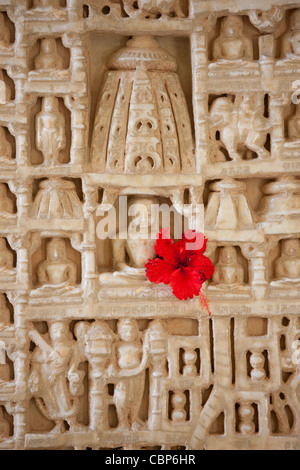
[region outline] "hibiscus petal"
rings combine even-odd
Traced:
[[[213,274],[215,270],[214,266],[209,258],[208,258],[201,254],[200,255],[196,254],[192,256],[191,256],[190,260],[188,264],[189,266],[197,271],[201,281],[203,283],[210,278]]]
[[[172,288],[174,294],[178,299],[183,300],[187,300],[188,298],[192,298],[199,295],[202,284],[200,281],[199,274],[195,269],[189,267],[185,268],[180,268],[173,272],[170,284]]]
[[[175,257],[174,246],[174,240],[169,238],[169,229],[161,229],[160,233],[158,234],[157,235],[157,239],[155,247],[156,253],[162,258],[170,262],[174,262]]]
[[[145,266],[146,270],[146,274],[149,280],[157,284],[162,283],[166,284],[170,284],[171,276],[174,270],[173,264],[169,263],[164,260],[158,258],[154,260],[150,260]]]
[[[188,251],[197,251],[197,253],[201,254],[205,252],[207,243],[207,239],[205,238],[203,233],[198,233],[197,234],[195,230],[188,230],[183,234],[182,239],[185,243],[185,249]]]
[[[185,244],[185,242],[181,239],[174,244],[174,256],[175,262],[176,264],[186,266],[189,258],[190,257],[190,253],[186,251]]]

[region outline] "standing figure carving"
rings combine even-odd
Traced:
[[[118,329],[119,339],[114,346],[114,352],[116,364],[112,364],[108,369],[107,376],[117,381],[114,394],[114,401],[117,411],[119,423],[119,430],[126,430],[131,429],[136,431],[145,425],[139,417],[139,413],[142,401],[145,383],[145,369],[147,364],[148,354],[148,348],[147,344],[143,345],[139,336],[139,330],[137,322],[131,319],[121,319],[118,323]]]
[[[55,165],[60,163],[60,153],[65,149],[66,145],[65,118],[63,114],[59,110],[59,102],[57,98],[51,96],[43,98],[42,111],[37,115],[36,122],[36,148],[42,152],[44,159],[44,165],[50,166]]]
[[[77,423],[77,416],[79,409],[78,397],[83,394],[83,388],[82,381],[84,376],[84,372],[79,370],[80,358],[79,350],[76,342],[72,340],[67,324],[63,322],[56,322],[50,325],[49,330],[50,337],[46,338],[41,335],[35,330],[31,330],[29,334],[31,340],[35,343],[37,347],[33,353],[31,361],[31,373],[29,379],[29,387],[39,409],[48,419],[55,422],[55,426],[51,432],[56,433],[65,432],[64,420],[70,427],[70,432],[80,431],[83,427]]]

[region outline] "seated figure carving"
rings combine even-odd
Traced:
[[[0,164],[7,165],[15,165],[15,161],[12,157],[12,147],[11,143],[7,139],[4,127],[0,126]]]
[[[283,57],[290,60],[300,60],[300,9],[293,13],[291,20],[291,24],[290,31],[284,36],[283,41]]]
[[[131,220],[128,231],[127,238],[122,239],[122,233],[119,233],[116,240],[113,240],[113,260],[115,269],[115,273],[104,273],[100,275],[100,281],[105,284],[126,284],[135,281],[141,282],[147,280],[145,273],[145,265],[149,259],[153,259],[156,257],[155,246],[156,240],[151,239],[151,205],[157,203],[157,199],[154,197],[141,198],[137,197],[131,200],[128,207],[128,211],[136,203],[141,211],[138,223],[140,231],[135,232],[135,220]],[[130,231],[130,226],[134,230]],[[129,261],[126,260],[128,256]]]
[[[218,262],[215,267],[215,271],[212,280],[214,285],[219,289],[227,289],[230,287],[238,287],[244,285],[244,269],[238,260],[236,247],[227,246],[221,248]]]
[[[252,40],[243,33],[243,18],[238,16],[228,16],[222,20],[220,36],[215,41],[213,47],[213,60],[219,62],[221,61],[226,62],[241,60],[246,61],[253,61],[253,45]]]
[[[300,138],[300,106],[299,103],[296,107],[296,111],[294,115],[289,119],[288,124],[288,136],[290,140],[299,142]]]
[[[1,389],[5,388],[10,385],[11,381],[11,379],[10,368],[8,364],[4,363],[2,363],[3,361],[3,359],[5,360],[5,351],[1,350],[1,341],[0,344],[0,354],[1,359],[0,368],[0,389],[3,388]],[[3,358],[2,357],[1,358],[2,354],[4,354],[4,358]]]
[[[13,216],[14,210],[14,204],[12,200],[8,197],[7,192],[7,188],[6,184],[2,183],[0,183],[0,219],[3,218],[8,218]]]
[[[11,101],[11,90],[8,84],[6,83],[4,75],[4,72],[1,68],[0,70],[0,104],[6,104]]]
[[[13,267],[13,253],[9,250],[7,246],[6,241],[4,238],[0,238],[0,281],[3,282],[7,281],[10,282],[16,279],[11,279],[16,277],[16,272],[14,268]]]
[[[7,306],[6,301],[4,294],[0,294],[0,332],[7,328],[11,326],[10,319],[10,312]]]
[[[34,20],[37,15],[41,21],[58,21],[63,20],[66,16],[66,8],[62,7],[61,0],[33,0],[33,6],[28,10],[27,15]]]
[[[8,438],[9,436],[9,425],[7,421],[5,420],[2,406],[0,406],[0,442]]]
[[[60,70],[64,70],[63,59],[59,54],[57,48],[57,44],[56,39],[51,37],[52,38],[46,38],[41,41],[40,51],[34,61],[34,66],[35,70],[43,71]]]
[[[275,268],[276,280],[271,282],[271,286],[276,287],[295,287],[296,285],[300,285],[300,239],[289,239],[282,242],[281,253],[280,257],[276,260]]]
[[[37,269],[37,276],[40,287],[31,293],[34,296],[40,297],[57,296],[72,296],[81,294],[81,289],[76,287],[77,275],[77,267],[76,263],[68,259],[66,249],[66,244],[65,240],[58,238],[54,238],[47,244],[47,259],[40,264]]]
[[[145,372],[148,356],[148,350],[147,345],[143,345],[139,336],[139,328],[136,320],[130,319],[121,319],[118,323],[118,328],[119,340],[114,346],[114,350],[115,362],[110,365],[107,372],[107,376],[117,381],[114,394],[114,401],[117,411],[119,423],[119,430],[126,430],[131,429],[136,431],[145,425],[139,417],[139,412],[141,407],[145,383]]]
[[[0,12],[0,47],[1,49],[5,49],[10,46],[10,39],[11,37],[9,28],[6,26],[5,21],[4,13],[2,12]]]

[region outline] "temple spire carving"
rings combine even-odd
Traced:
[[[176,61],[168,52],[161,48],[155,39],[147,36],[135,37],[128,41],[126,46],[113,55],[108,63],[109,71],[106,77],[96,116],[92,144],[92,162],[95,169],[116,173],[136,174],[171,173],[192,173],[195,169],[194,149],[191,126],[187,105],[178,74]]]

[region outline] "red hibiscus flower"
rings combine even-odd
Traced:
[[[179,300],[185,300],[201,295],[201,288],[204,282],[208,280],[214,273],[214,267],[211,261],[203,255],[206,249],[207,240],[202,233],[197,233],[191,230],[184,233],[181,240],[175,243],[169,236],[169,229],[162,229],[157,236],[157,240],[155,248],[158,256],[155,260],[151,260],[145,265],[147,278],[156,284],[163,283],[171,286],[174,294]]]

